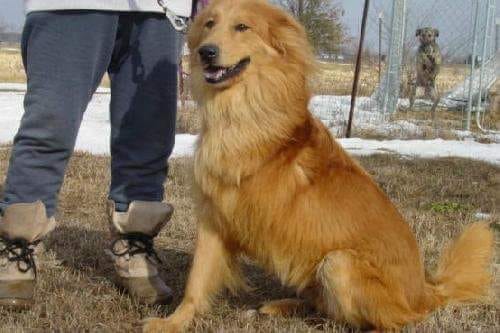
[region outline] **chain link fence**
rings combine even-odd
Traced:
[[[367,137],[428,138],[434,137],[457,138],[471,136],[500,140],[500,111],[489,107],[489,93],[498,75],[496,44],[496,0],[398,0],[386,1],[372,1],[369,15],[367,39],[364,54],[359,96],[354,116],[354,135]],[[427,27],[439,30],[437,41],[441,51],[442,61],[435,83],[439,99],[434,118],[431,112],[433,102],[424,89],[417,89],[414,107],[410,109],[410,97],[416,74],[416,58],[420,41],[416,36],[416,30]],[[339,135],[343,136],[350,99],[347,92],[336,90],[327,95],[320,91],[314,91],[318,95],[311,102],[311,110]],[[351,64],[330,64],[329,66],[344,66],[351,70]],[[345,82],[352,85],[352,77]],[[337,86],[341,76],[337,74]]]

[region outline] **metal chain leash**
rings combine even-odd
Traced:
[[[165,0],[157,0],[158,3],[163,9],[167,18],[171,23],[175,30],[180,32],[184,32],[186,31],[188,26],[187,23],[188,18],[185,18],[177,15],[171,10],[168,7]]]

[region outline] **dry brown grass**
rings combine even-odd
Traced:
[[[352,90],[353,75],[355,66],[354,64],[326,63],[321,63],[319,73],[312,82],[312,89],[315,94],[324,95],[350,95]],[[437,84],[441,92],[445,92],[451,90],[464,80],[468,72],[465,65],[446,65],[442,67]],[[374,63],[366,62],[362,67],[360,75],[360,81],[358,91],[358,96],[371,96],[378,85],[379,81],[378,74],[379,76],[378,65]],[[402,81],[401,85],[402,89],[401,97],[407,97],[407,80],[408,74],[402,76]],[[384,68],[382,68],[382,73],[384,72]]]
[[[439,92],[442,94],[450,91],[457,87],[459,84],[463,83],[465,79],[469,74],[470,69],[467,65],[461,64],[444,64],[441,68],[436,83]],[[413,65],[407,65],[403,67],[403,72],[401,84],[401,97],[409,97],[409,87],[408,82],[409,78],[414,76],[414,70]]]
[[[22,83],[26,82],[26,78],[19,50],[10,50],[0,49],[0,82],[18,83]]]
[[[490,118],[492,118],[491,122],[494,122],[494,128],[499,129],[500,129],[500,78],[498,78],[495,83],[496,84],[493,84],[489,92],[490,94],[489,98],[490,98],[489,112]]]
[[[108,279],[112,272],[112,267],[103,253],[107,235],[105,203],[109,173],[109,158],[77,153],[71,161],[62,191],[58,216],[59,226],[45,242],[47,251],[43,256],[44,265],[40,270],[35,307],[29,312],[13,313],[0,310],[0,332],[49,331],[73,332],[78,331],[117,332],[133,331],[139,319],[149,316],[167,315],[176,304],[163,308],[150,308],[133,304],[127,296],[119,293]],[[425,253],[426,261],[430,268],[434,265],[439,251],[447,240],[457,234],[463,226],[474,220],[473,214],[478,211],[492,213],[498,229],[500,200],[500,169],[484,163],[458,159],[428,160],[404,160],[387,155],[360,158],[361,162],[374,176],[408,219]],[[245,270],[256,288],[253,293],[234,297],[226,297],[216,303],[213,313],[196,323],[195,332],[306,332],[321,331],[334,332],[347,330],[329,321],[314,317],[282,319],[249,316],[248,309],[253,309],[262,301],[288,295],[289,291],[280,287],[276,281],[248,263]],[[195,223],[189,185],[191,178],[188,172],[191,159],[183,158],[172,161],[170,174],[167,184],[168,197],[177,209],[172,221],[161,234],[156,243],[164,262],[165,278],[176,291],[176,303],[180,298],[185,282],[195,235]],[[448,331],[481,330],[491,332],[500,330],[500,300],[492,296],[485,305],[453,306],[441,310],[420,325],[407,329],[431,332]],[[0,148],[0,185],[4,181],[9,148]],[[495,275],[498,283],[499,272],[497,260]]]
[[[440,92],[443,93],[447,92],[455,88],[458,84],[462,83],[469,74],[470,70],[467,65],[448,64],[442,66],[440,73],[437,78],[437,86]]]
[[[179,133],[185,133],[194,134],[199,133],[201,127],[201,123],[200,112],[195,106],[191,105],[187,105],[178,109],[177,113],[176,132]]]
[[[11,83],[26,83],[26,77],[22,61],[20,50],[13,48],[4,49],[0,48],[0,82],[2,83],[6,82]],[[100,86],[109,87],[109,79],[106,74]]]
[[[354,64],[326,63],[320,63],[320,70],[316,77],[311,82],[313,94],[321,95],[350,95],[352,90],[353,75],[355,66]],[[378,70],[375,65],[365,64],[361,69],[358,93],[359,96],[370,96],[378,84]]]

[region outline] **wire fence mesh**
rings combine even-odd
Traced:
[[[499,111],[488,107],[490,90],[498,75],[496,67],[495,18],[496,0],[457,0],[452,3],[448,0],[394,0],[372,2],[369,15],[367,45],[364,52],[359,101],[354,116],[354,133],[363,136],[412,138],[417,137],[461,137],[473,135],[499,137],[500,121]],[[431,89],[422,84],[417,84],[417,66],[421,41],[416,34],[417,30],[428,27],[440,32],[436,39],[440,52],[439,72],[432,83],[439,98],[435,115],[431,112],[434,101]],[[341,137],[347,118],[347,107],[350,99],[343,90],[330,90],[330,96],[318,96],[313,99],[311,109]],[[338,86],[342,77],[337,73],[331,83]],[[411,95],[417,95],[414,107],[410,108]],[[337,71],[340,64],[328,64]],[[351,64],[343,64],[351,74]],[[345,80],[350,84],[353,80]],[[322,95],[322,91],[315,92]]]

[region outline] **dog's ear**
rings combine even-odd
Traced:
[[[269,29],[268,33],[270,45],[274,49],[281,55],[286,58],[287,62],[299,64],[304,67],[305,72],[309,72],[314,70],[316,65],[314,59],[314,55],[304,28],[292,16],[280,9],[276,8],[271,12],[267,12],[270,16],[268,19]]]
[[[421,35],[422,31],[422,29],[417,29],[416,32],[415,36],[417,37]]]
[[[286,13],[277,10],[271,14],[273,14],[269,21],[269,33],[271,46],[282,55],[286,55],[287,51],[295,44],[299,43],[302,39],[307,38],[303,29],[298,22]]]
[[[434,29],[434,35],[436,38],[439,37],[439,30],[438,29]]]

